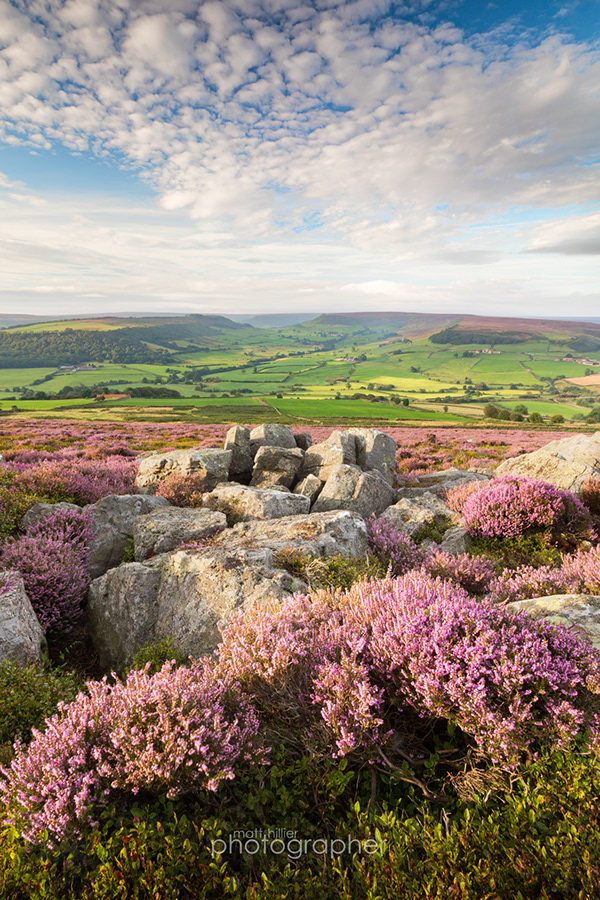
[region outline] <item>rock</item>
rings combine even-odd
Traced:
[[[158,509],[135,518],[133,526],[135,560],[141,562],[157,554],[168,552],[177,548],[185,541],[198,541],[216,534],[227,527],[226,517],[223,513],[205,509],[195,509],[170,507]]]
[[[472,542],[469,530],[461,526],[455,526],[446,530],[440,548],[444,551],[452,555],[459,555],[467,552]]]
[[[350,451],[350,445],[346,445],[324,442],[312,446],[305,454],[302,470],[302,477],[313,475],[326,482],[334,469],[341,465],[355,465],[356,459],[355,450]]]
[[[263,424],[253,429],[250,433],[250,445],[252,454],[255,455],[259,448],[263,446],[271,446],[292,449],[296,448],[296,440],[292,431],[289,426],[274,423],[275,424]]]
[[[18,571],[9,570],[0,574],[0,663],[11,661],[23,666],[41,661],[47,650],[46,640],[42,629],[25,590],[23,579]]]
[[[312,444],[312,435],[308,432],[301,432],[294,435],[296,443],[296,446],[305,451],[309,449]]]
[[[302,466],[304,455],[304,451],[298,448],[291,449],[278,447],[263,446],[258,449],[255,457],[251,485],[258,488],[291,489]]]
[[[178,651],[196,658],[213,653],[221,639],[219,626],[224,624],[234,612],[248,608],[256,603],[269,605],[298,590],[307,591],[307,585],[282,570],[273,568],[274,554],[270,549],[256,550],[240,547],[212,546],[197,553],[179,552],[158,556],[146,563],[125,564],[93,582],[89,592],[88,613],[89,629],[103,669],[121,671],[127,667],[141,646],[169,638]]]
[[[378,472],[362,473],[354,467],[346,465],[338,465],[333,470],[313,506],[313,512],[323,512],[335,509],[347,509],[355,512],[367,519],[371,514],[379,515],[394,501],[396,496],[394,491]]]
[[[171,451],[161,454],[153,454],[141,460],[136,481],[137,487],[144,493],[155,493],[156,489],[162,480],[172,473],[176,473],[182,476],[201,475],[206,481],[206,486],[209,491],[218,483],[227,481],[233,451],[207,448],[192,449]]]
[[[90,572],[92,579],[97,578],[113,567],[118,566],[122,561],[133,535],[133,525],[138,516],[152,512],[160,508],[172,508],[165,498],[145,495],[108,495],[92,505],[83,508],[89,514],[95,533],[88,547]]]
[[[562,595],[554,595],[512,602],[506,605],[506,609],[512,611],[525,611],[536,620],[543,619],[551,623],[564,625],[584,638],[596,648],[600,648],[600,596],[579,594],[566,594]]]
[[[340,447],[343,451],[344,464],[355,465],[357,462],[357,441],[355,435],[347,431],[334,430],[329,437],[324,443]]]
[[[232,453],[229,469],[229,476],[242,475],[252,472],[253,464],[253,455],[250,448],[250,430],[242,426],[233,426],[227,433],[225,439],[224,449]]]
[[[285,547],[290,547],[310,556],[330,556],[338,554],[353,558],[363,558],[367,551],[367,538],[365,519],[355,513],[343,510],[298,516],[292,516],[274,520],[239,523],[227,531],[220,534],[214,541],[214,545],[225,545],[231,548],[246,545],[261,549],[268,548],[276,553]]]
[[[538,450],[502,462],[496,470],[496,475],[519,475],[539,479],[555,485],[560,488],[579,493],[584,482],[590,477],[600,479],[600,432],[596,432],[592,435],[584,434],[576,434],[563,439],[551,442]]]
[[[368,471],[377,471],[389,484],[393,486],[396,463],[395,457],[396,449],[396,443],[392,437],[377,429],[351,428],[349,434],[354,435],[356,440],[356,460],[359,466]]]
[[[204,497],[203,504],[206,508],[217,510],[236,517],[241,521],[253,519],[270,519],[293,515],[300,515],[308,513],[310,508],[310,500],[304,495],[275,490],[261,489],[232,484],[218,486],[215,490]]]
[[[134,562],[120,565],[93,581],[88,589],[87,618],[88,631],[99,658],[100,665],[104,672],[121,672],[131,664],[134,655],[141,647],[156,640],[156,630],[158,592],[162,575],[160,569]]]
[[[302,494],[308,497],[312,505],[321,492],[324,482],[315,475],[309,474],[302,479],[296,486],[293,492],[296,494]]]
[[[24,515],[20,523],[20,529],[24,531],[28,528],[36,523],[53,515],[60,510],[70,510],[78,512],[82,512],[82,507],[75,504],[64,502],[54,504],[41,502],[33,505]]]
[[[427,493],[422,496],[411,499],[403,498],[393,506],[389,506],[383,513],[383,517],[390,520],[398,529],[407,531],[412,538],[425,526],[440,526],[453,522],[459,522],[459,516],[455,513],[442,501],[431,493]]]

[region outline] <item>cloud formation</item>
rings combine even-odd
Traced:
[[[523,251],[566,254],[599,252],[593,235],[569,236],[574,220],[600,201],[598,92],[600,55],[597,45],[577,43],[554,30],[536,41],[516,38],[512,30],[468,39],[452,23],[427,24],[425,0],[409,6],[385,0],[69,0],[0,0],[0,139],[11,145],[43,149],[60,143],[72,151],[112,157],[133,168],[156,190],[164,214],[188,216],[206,246],[223,249],[248,242],[283,246],[290,261],[298,257],[297,247],[329,246],[342,259],[341,247],[376,257],[382,265],[424,262],[493,265],[500,253]],[[539,219],[512,229],[494,227],[495,217],[523,209],[539,211]],[[549,208],[562,237],[548,237],[545,219]]]

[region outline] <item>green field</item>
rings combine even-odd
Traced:
[[[88,360],[97,366],[93,371],[71,371],[42,367],[0,369],[0,411],[5,415],[68,415],[88,417],[135,417],[200,418],[243,415],[301,422],[312,420],[446,421],[450,424],[482,418],[486,403],[498,403],[512,409],[518,402],[548,418],[558,413],[570,421],[600,402],[600,388],[579,389],[563,379],[583,374],[588,367],[562,358],[568,353],[581,358],[581,350],[569,348],[569,335],[531,333],[531,340],[486,347],[476,343],[439,344],[412,329],[410,338],[388,318],[379,324],[376,314],[373,321],[341,320],[339,315],[331,326],[320,320],[278,329],[202,325],[203,316],[191,320],[189,340],[184,339],[187,331],[172,320],[161,333],[154,319],[152,336],[166,334],[165,345],[154,343],[152,347],[171,356],[169,365]],[[118,323],[93,319],[21,326],[21,332],[104,330],[116,331]],[[178,391],[180,398],[147,397],[98,402],[94,395],[128,393],[131,388],[158,389],[164,387]],[[127,321],[128,333],[135,334],[136,327]]]

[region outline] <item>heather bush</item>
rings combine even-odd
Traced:
[[[199,475],[185,476],[173,471],[160,482],[156,494],[163,497],[176,507],[201,507],[204,493],[205,494],[207,489],[205,476]]]
[[[65,452],[61,457],[48,460],[43,460],[37,464],[8,463],[8,467],[19,476],[21,490],[38,496],[52,502],[72,502],[82,506],[93,503],[110,494],[128,494],[136,492],[135,479],[137,472],[137,462],[122,456],[112,456],[99,460],[91,460]]]
[[[16,530],[20,521],[29,508],[45,498],[39,496],[31,485],[26,485],[21,482],[17,473],[4,466],[0,465],[0,541]]]
[[[488,758],[505,767],[515,767],[523,752],[534,752],[545,743],[564,744],[589,727],[597,737],[600,726],[600,654],[566,630],[534,621],[524,614],[513,614],[473,598],[455,584],[414,572],[392,581],[357,583],[346,595],[319,593],[311,598],[296,596],[275,612],[257,608],[227,624],[219,650],[219,670],[237,679],[256,701],[268,727],[285,728],[314,753],[357,754],[363,759],[386,759],[407,736],[402,730],[409,728],[414,739],[414,715],[422,717],[424,731],[440,718],[461,729]],[[347,696],[346,685],[354,684],[354,694]],[[332,689],[337,678],[339,695]],[[385,757],[379,748],[388,747]]]
[[[6,539],[0,549],[0,566],[4,569],[17,569],[22,575],[26,591],[42,627],[48,633],[69,632],[80,618],[89,581],[86,546],[91,534],[91,526],[85,513],[71,510],[59,510],[51,516],[33,524],[19,537]]]
[[[560,567],[543,566],[538,568],[526,566],[516,571],[506,570],[494,579],[489,586],[489,599],[496,603],[506,603],[548,595],[569,593],[574,590],[574,580]]]
[[[59,712],[49,719],[43,732],[34,731],[29,748],[17,746],[15,756],[0,785],[0,796],[7,808],[6,820],[20,828],[23,838],[34,844],[45,840],[51,847],[72,836],[77,837],[98,824],[99,811],[116,798],[133,798],[136,794],[175,797],[191,792],[214,791],[222,780],[234,778],[235,767],[241,762],[263,763],[267,754],[258,742],[258,720],[246,697],[240,694],[232,680],[214,678],[211,666],[197,662],[194,666],[174,668],[167,662],[157,674],[132,670],[124,683],[90,682],[70,705],[59,705]]]
[[[371,516],[367,521],[367,533],[369,550],[378,563],[393,576],[399,576],[420,565],[425,559],[425,552],[421,550],[406,532],[399,531],[390,520],[383,517]]]
[[[600,479],[590,477],[582,485],[580,493],[580,499],[593,515],[600,516]]]
[[[600,546],[596,546],[588,551],[579,550],[572,556],[563,556],[563,570],[567,578],[573,586],[573,590],[585,593],[600,594]]]
[[[470,593],[478,594],[485,592],[496,573],[495,565],[491,561],[481,557],[474,557],[467,554],[452,555],[443,550],[439,549],[431,552],[425,561],[424,568],[431,576],[452,581],[463,587]]]
[[[531,532],[547,532],[555,536],[563,534],[589,537],[592,532],[592,525],[589,512],[571,492],[561,490],[553,485],[533,479],[510,476],[502,476],[489,482],[466,500],[463,509],[463,518],[466,526],[473,535],[486,538],[515,538]]]
[[[442,498],[447,505],[454,511],[461,514],[467,500],[485,486],[487,482],[477,481],[467,481],[445,491]]]

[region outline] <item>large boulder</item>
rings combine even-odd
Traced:
[[[448,528],[445,532],[440,547],[444,551],[451,555],[460,555],[467,552],[472,543],[472,538],[467,528],[458,525]]]
[[[46,640],[42,629],[25,590],[23,579],[19,572],[10,570],[0,574],[0,663],[11,661],[23,666],[41,661],[47,650]]]
[[[242,426],[234,426],[228,430],[225,438],[224,449],[232,453],[229,469],[229,476],[244,475],[251,473],[253,466],[253,456],[250,445],[250,430]]]
[[[124,564],[112,569],[91,583],[88,591],[87,614],[87,627],[103,671],[119,673],[131,664],[134,655],[142,646],[156,641],[157,600],[162,575],[160,569],[134,562]]]
[[[447,526],[453,523],[458,524],[460,517],[441,500],[429,492],[421,496],[410,499],[404,498],[392,506],[388,507],[383,514],[383,518],[390,520],[398,530],[404,530],[413,538],[426,526],[434,527]]]
[[[463,484],[478,481],[484,482],[489,480],[490,476],[473,470],[463,470],[455,468],[427,474],[413,479],[407,480],[398,488],[398,497],[410,499],[429,493],[438,496],[443,496],[447,490]]]
[[[160,482],[173,473],[183,476],[199,475],[205,480],[207,489],[211,489],[218,483],[227,481],[232,457],[232,450],[227,450],[204,448],[194,448],[183,450],[176,450],[147,456],[141,460],[136,481],[136,485],[141,492],[151,494],[155,493]]]
[[[228,484],[219,486],[203,498],[203,505],[207,508],[223,512],[231,518],[241,521],[253,519],[273,519],[291,515],[301,515],[309,512],[310,506],[309,498],[300,494],[293,494],[287,491],[268,489],[261,489],[234,484]]]
[[[258,449],[255,458],[251,482],[251,486],[262,488],[268,488],[289,490],[293,485],[302,466],[304,451],[298,448],[287,448],[263,446]]]
[[[174,550],[185,542],[201,541],[222,531],[228,526],[225,514],[207,509],[196,509],[169,507],[154,510],[135,519],[133,526],[133,533],[135,560],[141,562],[153,556]]]
[[[88,555],[91,577],[96,578],[122,562],[133,536],[133,525],[138,516],[149,513],[161,508],[172,508],[165,498],[146,495],[108,495],[95,503],[84,508],[89,515],[94,531],[94,536],[88,546]]]
[[[252,454],[255,455],[260,447],[265,446],[281,447],[291,449],[296,448],[296,440],[291,428],[288,426],[275,423],[270,424],[263,424],[256,427],[250,432],[250,446]]]
[[[196,658],[213,653],[222,638],[219,626],[224,625],[232,614],[256,604],[271,604],[298,590],[307,591],[307,585],[274,566],[274,551],[237,546],[220,546],[216,544],[194,553],[184,551],[158,556],[144,564],[136,563],[123,565],[93,582],[89,589],[88,610],[89,630],[103,670],[122,671],[129,665],[138,649],[144,645],[169,638],[178,651]]]
[[[321,442],[313,445],[306,451],[302,471],[302,478],[311,475],[318,477],[322,482],[327,481],[334,469],[341,465],[356,465],[355,443],[353,438],[351,442]]]
[[[367,535],[365,520],[355,513],[344,510],[285,517],[276,520],[243,522],[218,535],[214,542],[215,546],[222,545],[230,548],[248,546],[277,552],[285,548],[290,548],[310,556],[328,556],[339,555],[359,559],[364,557],[367,551]]]
[[[351,428],[348,433],[356,438],[356,461],[363,470],[370,471],[377,471],[389,484],[393,486],[396,463],[395,457],[396,451],[396,443],[391,436],[377,429]]]
[[[303,494],[309,498],[311,505],[314,503],[322,489],[324,482],[315,475],[309,474],[302,479],[295,487],[293,492],[296,494]]]
[[[537,620],[543,619],[551,623],[565,626],[581,636],[592,644],[595,648],[600,648],[600,597],[595,595],[572,594],[553,595],[508,603],[505,608],[511,611],[524,611]]]
[[[584,482],[590,477],[600,479],[600,431],[593,434],[576,434],[560,440],[553,441],[536,451],[506,460],[500,464],[496,470],[496,475],[514,475],[530,477],[551,483],[560,488],[579,493]]]
[[[395,492],[377,471],[364,473],[351,465],[337,465],[333,470],[313,506],[313,512],[324,512],[337,509],[346,509],[357,513],[367,519],[371,514],[380,515],[396,498]]]
[[[60,502],[55,504],[39,502],[33,505],[24,515],[20,523],[20,528],[24,531],[31,526],[41,521],[54,515],[56,512],[68,510],[78,512],[82,512],[82,507],[75,504],[64,502]]]

